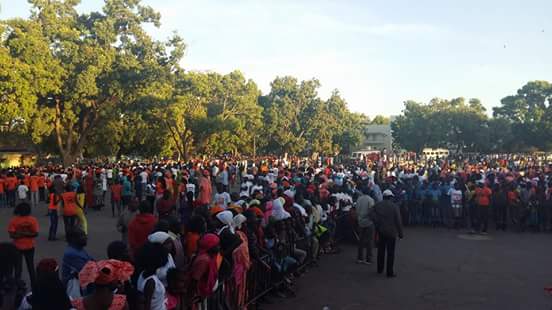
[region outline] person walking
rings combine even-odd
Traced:
[[[399,207],[392,201],[394,195],[391,190],[385,190],[383,193],[383,200],[375,205],[371,213],[371,217],[375,224],[378,235],[378,239],[377,268],[377,272],[381,274],[386,266],[386,273],[387,277],[395,277],[394,269],[395,251],[397,237],[401,239],[403,238],[403,229]],[[387,262],[385,265],[385,259],[387,255]]]
[[[370,217],[370,212],[374,206],[375,202],[368,194],[369,190],[366,186],[362,190],[362,195],[358,199],[356,203],[356,212],[358,220],[359,234],[359,241],[358,248],[357,263],[362,264],[372,264],[372,252],[374,236],[374,224]]]
[[[66,191],[61,195],[61,200],[63,208],[63,216],[65,232],[67,237],[68,232],[74,229],[77,224],[78,214],[77,208],[81,207],[77,200],[76,194],[72,185],[69,183],[66,187]]]
[[[16,266],[15,273],[17,279],[21,279],[22,269],[22,260],[25,259],[31,285],[34,287],[35,281],[35,269],[34,265],[35,243],[35,239],[38,235],[39,231],[39,227],[37,219],[31,215],[31,207],[29,203],[21,202],[15,207],[14,214],[15,215],[10,221],[8,225],[8,232],[15,246],[21,255]]]

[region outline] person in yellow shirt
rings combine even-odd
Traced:
[[[85,194],[84,190],[82,186],[79,186],[77,193],[77,200],[80,206],[76,208],[77,213],[76,215],[82,229],[87,236],[88,233],[88,229],[87,220],[85,214],[84,205],[85,207]]]

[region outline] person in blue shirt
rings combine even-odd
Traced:
[[[132,196],[132,185],[130,181],[128,180],[127,176],[123,176],[122,179],[122,194],[123,210],[127,207],[131,200]]]
[[[439,187],[439,182],[437,181],[433,181],[428,191],[427,192],[428,198],[429,196],[428,203],[430,214],[431,219],[430,220],[430,224],[434,227],[436,227],[439,222],[440,214],[439,203],[441,195],[441,191]]]
[[[65,286],[71,280],[76,279],[76,278],[81,270],[88,261],[94,260],[87,252],[85,248],[87,244],[87,236],[80,228],[76,228],[69,231],[66,236],[68,244],[63,254],[61,270],[62,281]]]

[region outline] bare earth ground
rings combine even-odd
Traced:
[[[396,271],[399,276],[393,280],[375,274],[375,266],[355,265],[356,248],[344,245],[341,254],[324,256],[318,268],[312,269],[303,277],[298,280],[296,286],[297,297],[293,299],[272,299],[273,304],[264,306],[263,309],[322,309],[326,306],[333,310],[390,309],[552,309],[552,297],[545,294],[543,287],[552,285],[552,234],[492,232],[487,240],[475,240],[461,231],[441,229],[411,228],[406,230],[406,238],[398,243]],[[116,219],[111,217],[111,211],[106,208],[102,212],[88,211],[89,227],[89,253],[97,259],[106,258],[106,244],[120,237],[115,228]],[[65,246],[63,228],[61,221],[58,233],[59,242],[47,242],[48,219],[46,215],[46,204],[32,211],[39,220],[41,232],[38,238],[35,262],[44,257],[54,257],[60,260]],[[0,235],[0,242],[9,240],[6,230],[13,209],[0,209],[0,225],[4,230]]]

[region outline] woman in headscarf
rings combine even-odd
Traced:
[[[208,309],[207,298],[213,294],[218,285],[218,273],[222,258],[219,253],[220,251],[220,240],[218,236],[211,233],[207,233],[199,240],[198,249],[198,255],[193,261],[191,268],[192,287],[195,294],[195,299],[201,300],[193,306],[194,309]]]
[[[290,213],[285,210],[284,207],[284,199],[280,197],[281,198],[277,198],[272,201],[272,214],[271,216],[277,221],[283,220],[291,217]]]
[[[113,310],[117,310],[128,309],[128,306],[125,295],[113,293],[124,283],[129,280],[134,271],[134,267],[130,263],[117,260],[104,260],[96,262],[90,260],[79,273],[79,281],[82,288],[85,288],[92,284],[94,289],[93,293],[83,298],[79,298],[72,301],[73,306],[78,310],[102,310],[106,309]]]
[[[176,268],[176,265],[173,258],[175,247],[172,239],[169,234],[163,231],[158,231],[148,236],[148,241],[151,243],[161,244],[166,249],[168,253],[167,258],[167,263],[163,266],[158,269],[156,273],[160,281],[167,287],[167,273],[169,269]]]
[[[234,224],[233,220],[234,216],[232,212],[227,210],[221,212],[216,215],[216,219],[218,220],[217,227],[217,233],[220,239],[221,253],[224,258],[224,262],[221,268],[220,267],[219,278],[222,280],[226,280],[230,278],[232,274],[233,270],[233,253],[236,248],[241,244],[241,240],[235,233]]]

